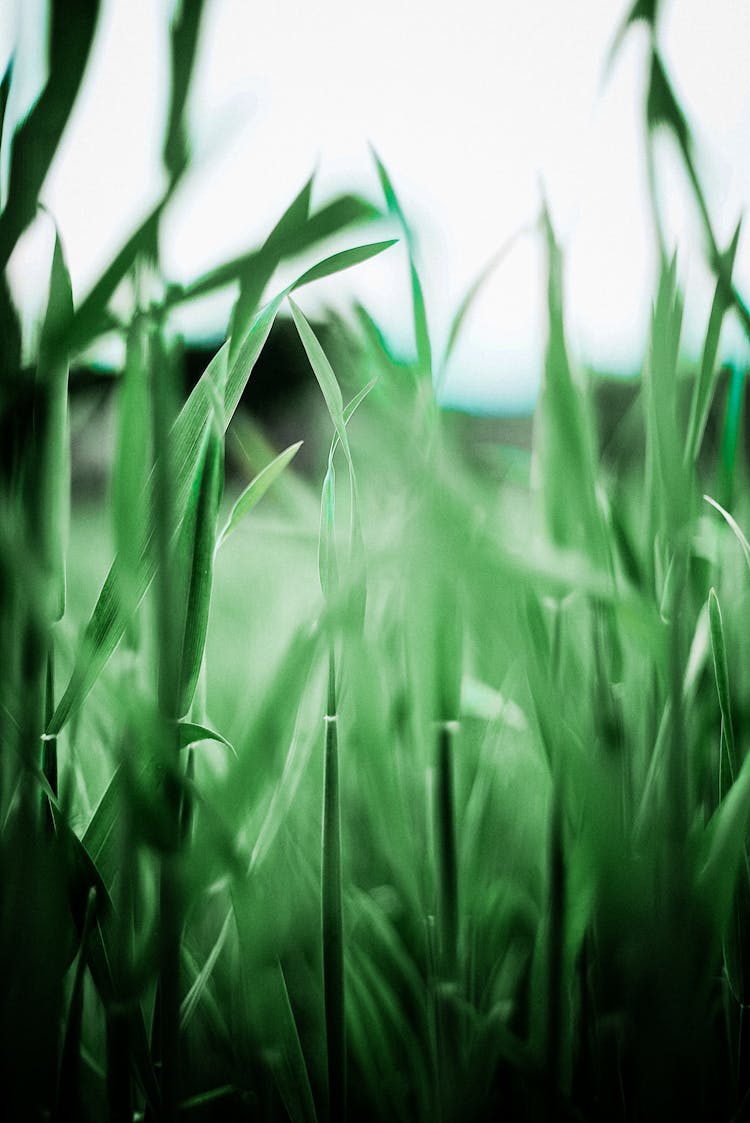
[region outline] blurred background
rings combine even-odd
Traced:
[[[334,0],[282,0],[261,6],[245,0],[211,0],[205,11],[190,111],[194,164],[166,213],[161,256],[170,279],[182,283],[259,243],[315,167],[315,203],[344,188],[383,204],[368,144],[373,144],[388,168],[413,228],[434,346],[441,351],[455,307],[488,258],[536,218],[543,189],[566,256],[567,324],[577,360],[602,374],[634,375],[644,353],[656,263],[643,150],[647,42],[645,24],[635,28],[610,68],[606,60],[629,6],[615,0],[531,0],[509,3],[382,0],[377,6]],[[42,195],[60,226],[77,298],[85,292],[165,187],[160,156],[166,107],[171,0],[106,0],[82,91]],[[664,4],[660,36],[666,64],[695,135],[697,160],[722,245],[750,200],[750,4],[736,0],[673,0]],[[454,353],[441,391],[444,403],[473,412],[526,415],[533,406],[542,366],[544,293],[540,240],[528,231],[519,236],[488,282]],[[372,312],[395,351],[409,347],[411,316],[405,248],[398,249],[314,288],[304,299],[306,311],[324,321],[330,307],[345,315],[356,298]],[[658,153],[662,208],[687,296],[684,341],[687,354],[698,353],[714,288],[706,266],[701,231],[669,137]],[[0,43],[5,59],[17,35],[24,82],[13,85],[11,119],[22,119],[43,86],[45,64],[38,31],[45,18],[45,0],[1,0]],[[42,219],[27,233],[12,260],[12,277],[23,308],[31,307],[48,259],[49,224]],[[235,292],[230,290],[187,308],[181,326],[189,344],[209,347],[223,337]],[[730,316],[722,342],[722,354],[744,365],[748,350]],[[750,234],[744,229],[734,272],[740,290],[750,289]],[[94,357],[117,367],[122,358],[113,339]],[[7,181],[7,151],[0,183]]]

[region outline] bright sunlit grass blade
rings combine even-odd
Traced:
[[[254,508],[293,459],[301,447],[303,442],[299,441],[290,446],[282,452],[255,476],[242,493],[236,502],[224,527],[218,537],[216,547],[218,549],[246,515]]]

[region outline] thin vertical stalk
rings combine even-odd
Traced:
[[[154,1062],[160,1065],[161,1123],[175,1123],[177,1118],[180,1058],[179,1037],[179,988],[181,909],[181,896],[179,888],[179,794],[173,769],[178,767],[178,745],[176,725],[179,690],[179,672],[177,616],[170,562],[170,528],[174,526],[174,488],[168,434],[174,414],[170,364],[164,350],[159,328],[156,324],[149,333],[149,360],[151,380],[155,487],[154,492],[154,518],[157,558],[157,614],[158,694],[161,717],[162,743],[159,747],[164,759],[164,812],[167,817],[168,850],[161,855],[159,887],[160,941],[160,961],[155,1004],[152,1043]]]
[[[443,976],[455,980],[457,965],[458,919],[458,879],[455,822],[455,798],[453,776],[453,743],[457,722],[444,720],[438,723],[437,742],[436,838],[438,862],[439,894],[440,947]]]
[[[341,852],[341,834],[336,684],[335,679],[335,655],[331,644],[329,655],[327,714],[325,720],[324,798],[322,832],[322,934],[324,995],[330,1123],[342,1123],[346,1116],[346,1063],[344,951]]]
[[[565,895],[565,874],[562,808],[558,782],[556,778],[553,796],[549,849],[549,911],[546,954],[547,964],[546,986],[547,990],[545,1036],[545,1068],[549,1119],[557,1118],[562,1070],[563,966]]]

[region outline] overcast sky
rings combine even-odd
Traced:
[[[605,83],[603,61],[627,6],[616,0],[412,0],[382,0],[376,5],[350,0],[211,1],[205,19],[191,113],[197,165],[169,213],[164,240],[165,266],[175,279],[186,280],[260,240],[316,165],[318,202],[340,189],[355,188],[380,202],[368,148],[372,141],[388,168],[417,234],[430,323],[439,353],[451,312],[486,259],[537,212],[542,181],[565,253],[569,332],[576,357],[600,368],[631,372],[643,354],[655,264],[644,185],[642,113],[647,45],[644,31],[633,33]],[[43,194],[61,229],[76,291],[80,297],[158,194],[167,72],[168,0],[105,0],[86,84]],[[667,65],[696,133],[699,161],[720,236],[724,241],[750,200],[750,3],[746,0],[675,0],[665,5],[663,28]],[[449,371],[446,396],[481,405],[521,406],[530,400],[538,383],[543,339],[543,279],[538,238],[522,237],[483,293]],[[398,250],[305,292],[300,302],[312,313],[328,300],[344,311],[353,295],[364,301],[396,341],[408,340],[408,291],[404,251]],[[696,348],[705,324],[710,296],[699,229],[675,162],[666,148],[661,161],[667,214],[688,292],[686,348]],[[41,0],[0,1],[0,34],[7,41],[19,12],[29,43],[38,35]],[[193,321],[198,333],[219,329],[227,303],[206,307]],[[17,255],[14,274],[19,285],[34,285],[33,247]],[[750,293],[750,237],[744,230],[736,277]],[[741,361],[748,358],[739,330],[729,328],[723,342]],[[13,96],[34,96],[32,82]]]

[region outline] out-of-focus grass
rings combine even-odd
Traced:
[[[170,184],[163,200],[84,300],[73,305],[59,242],[38,356],[21,365],[18,317],[6,298],[0,494],[0,958],[9,984],[0,998],[1,1086],[10,1119],[210,1119],[551,1120],[742,1119],[750,1096],[747,1038],[750,802],[748,648],[747,468],[740,453],[743,374],[732,377],[716,461],[698,455],[716,379],[722,317],[747,314],[731,275],[737,240],[719,254],[693,161],[691,137],[658,53],[657,5],[637,3],[630,18],[654,24],[645,124],[671,130],[691,178],[718,284],[687,412],[680,354],[682,304],[677,259],[662,252],[648,350],[621,441],[643,450],[622,472],[601,450],[588,377],[567,347],[563,255],[545,207],[539,225],[547,262],[545,370],[529,459],[500,449],[490,472],[467,455],[435,396],[440,372],[408,226],[393,181],[377,156],[374,172],[409,251],[414,353],[397,360],[363,308],[338,355],[326,354],[304,312],[304,286],[388,250],[393,241],[372,239],[327,257],[319,242],[378,211],[352,195],[312,211],[312,181],[291,201],[265,243],[177,291],[160,274],[157,233],[160,215],[188,164],[184,111],[202,4],[185,2],[172,28],[172,97],[164,153]],[[275,318],[287,304],[326,408],[329,455],[312,484],[257,434],[237,406]],[[128,336],[109,491],[103,504],[76,502],[66,549],[69,425],[64,390],[70,358],[106,329]],[[226,341],[183,402],[169,309],[232,280],[240,286]],[[40,101],[17,143],[37,151],[38,167],[16,170],[0,225],[0,246],[7,254],[29,219],[61,124],[49,97]],[[59,40],[62,5],[55,4],[54,69],[85,58],[93,24],[82,21],[77,45]],[[248,490],[223,496],[226,442],[246,471]],[[109,298],[124,279],[133,291],[128,323],[113,320]],[[314,251],[288,288],[273,288],[278,263]],[[456,313],[455,332],[469,329],[473,288]],[[66,610],[60,621],[63,561],[68,569]]]

